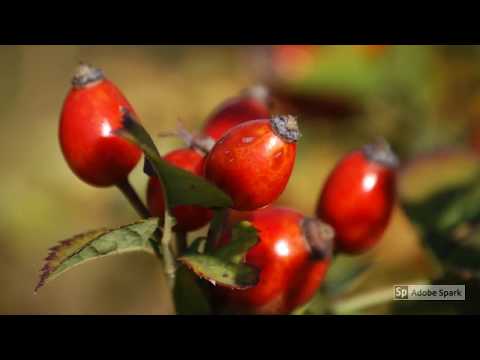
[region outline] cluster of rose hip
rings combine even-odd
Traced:
[[[217,287],[213,292],[217,302],[227,304],[229,308],[243,312],[284,314],[309,301],[320,286],[335,253],[357,254],[366,251],[378,242],[388,223],[394,203],[397,160],[385,142],[365,146],[346,155],[332,171],[321,192],[315,217],[307,217],[293,209],[272,205],[285,189],[295,163],[297,142],[300,135],[296,119],[291,116],[272,116],[267,94],[257,91],[246,91],[220,105],[207,120],[199,136],[189,136],[188,145],[164,155],[164,159],[175,166],[207,179],[231,197],[233,205],[225,222],[224,234],[215,246],[220,247],[228,243],[231,226],[241,220],[247,220],[258,230],[259,242],[248,251],[244,261],[260,270],[258,285],[245,290]],[[71,89],[64,103],[60,124],[60,140],[63,153],[70,167],[79,178],[92,185],[100,187],[117,186],[131,197],[133,190],[128,183],[128,175],[140,160],[142,152],[139,147],[112,133],[122,126],[123,108],[137,118],[134,110],[117,87],[98,69],[82,64],[74,76]],[[213,210],[193,205],[182,205],[170,210],[176,221],[174,230],[186,233],[202,228],[212,220]],[[137,209],[146,217],[153,216],[163,217],[165,206],[161,185],[156,177],[150,177],[147,191],[147,209],[137,205]]]

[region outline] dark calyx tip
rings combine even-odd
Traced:
[[[95,82],[100,81],[104,79],[104,75],[102,70],[98,68],[93,67],[93,66],[82,63],[80,63],[75,71],[72,81],[72,85],[76,87],[84,87]]]
[[[126,108],[121,106],[120,111],[122,115],[122,126],[127,129],[131,127],[135,122],[135,120],[133,116],[130,111]]]
[[[362,150],[364,154],[369,160],[377,163],[392,169],[398,168],[399,164],[398,156],[392,151],[390,146],[386,140],[381,139],[374,143],[365,145]]]
[[[285,141],[291,143],[295,143],[300,139],[301,135],[296,118],[291,115],[281,115],[272,117],[270,121],[271,121],[272,127],[276,134],[281,137]]]
[[[305,238],[310,249],[312,260],[323,260],[330,259],[333,254],[335,232],[333,227],[318,219],[310,218],[305,218],[303,221],[302,226]]]

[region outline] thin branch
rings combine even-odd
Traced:
[[[390,286],[374,290],[368,293],[362,294],[343,300],[334,301],[330,306],[334,314],[350,314],[358,312],[375,306],[384,304],[393,301],[394,293],[394,286],[390,284]],[[420,280],[413,282],[408,282],[413,285],[418,284],[428,284],[429,280]]]
[[[116,186],[128,200],[131,205],[133,206],[136,211],[142,218],[146,219],[150,217],[150,213],[136,192],[127,178],[116,184]]]
[[[169,286],[172,290],[175,282],[176,263],[175,259],[170,246],[174,235],[172,231],[172,227],[173,225],[171,216],[165,216],[164,230],[163,235],[161,241],[161,245],[164,263],[165,272]]]

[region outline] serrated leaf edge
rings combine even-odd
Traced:
[[[65,261],[79,253],[96,240],[110,232],[127,228],[134,225],[142,223],[146,221],[139,221],[116,228],[103,228],[96,230],[88,231],[84,233],[76,235],[68,239],[61,241],[48,249],[48,254],[44,259],[44,264],[40,270],[39,280],[34,290],[35,295],[39,289],[62,274],[78,266],[89,262],[98,259],[117,254],[121,254],[131,252],[142,250],[148,253],[155,254],[151,246],[145,247],[131,248],[119,250],[115,250],[107,254],[90,258],[82,262],[75,264],[61,272],[55,274],[55,272]],[[99,234],[84,244],[78,249],[67,256],[54,267],[50,267],[50,262],[54,260],[59,251],[66,248],[80,237],[88,236],[88,234],[92,234],[97,232]]]
[[[219,285],[229,289],[240,290],[245,290],[253,287],[258,284],[244,286],[240,285],[236,286],[237,285],[228,284],[218,280],[214,280],[208,277],[203,273],[195,269],[191,264],[189,260],[190,256],[198,256],[213,257],[215,256],[200,254],[192,254],[190,255],[186,255],[179,258],[178,257],[178,261],[185,265],[189,269],[193,272],[200,278],[205,280],[215,286]],[[223,259],[215,258],[231,265],[238,266],[246,266],[251,268],[258,272],[258,269],[250,265],[246,264],[237,264],[232,262],[228,262]]]

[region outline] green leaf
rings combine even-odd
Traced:
[[[367,314],[374,309],[378,307],[383,307],[393,301],[393,289],[391,285],[384,288],[378,288],[364,293],[356,294],[338,299],[330,303],[330,310],[333,314],[340,315],[346,315]]]
[[[400,186],[401,201],[408,216],[425,231],[447,231],[464,222],[480,218],[480,178],[477,165],[478,159],[472,160],[473,155],[468,152],[463,152],[458,151],[446,151],[430,154],[426,154],[411,162],[403,172],[401,177]],[[426,183],[422,187],[421,181]],[[428,178],[433,180],[428,183]]]
[[[244,289],[252,287],[258,283],[259,277],[258,270],[248,265],[242,263],[248,250],[258,242],[257,230],[248,222],[244,221],[236,225],[233,230],[230,242],[212,254],[208,254],[188,253],[179,259],[184,264],[200,277],[212,283],[236,289]]]
[[[214,285],[219,285],[235,289],[246,289],[255,286],[258,282],[259,279],[257,270],[250,266],[243,264],[237,264],[229,262],[211,255],[193,254],[188,254],[178,259],[200,277],[210,282]]]
[[[362,275],[365,275],[372,265],[371,260],[356,256],[337,255],[328,272],[323,285],[325,293],[330,297],[336,297],[347,291],[351,290],[355,286],[365,279]]]
[[[452,186],[436,192],[428,197],[428,198],[413,202],[402,200],[402,206],[409,218],[423,231],[430,231],[434,229],[445,227],[448,223],[452,223],[452,219],[451,214],[452,210],[448,210],[448,207],[464,194],[469,185],[460,184],[460,185]],[[442,213],[446,211],[446,215],[442,220]]]
[[[352,94],[360,97],[366,94],[374,92],[374,89],[380,87],[382,80],[382,74],[378,69],[378,64],[374,63],[350,56],[346,56],[341,58],[337,57],[331,59],[315,69],[311,76],[303,79],[298,85],[304,91],[314,91],[320,89],[323,91],[344,94]]]
[[[480,278],[480,229],[477,228],[470,231],[467,230],[468,233],[460,238],[456,238],[454,234],[448,233],[432,232],[425,234],[425,241],[427,245],[445,268],[458,273],[465,273],[477,278]]]
[[[423,201],[444,190],[453,189],[470,184],[480,171],[478,156],[472,151],[461,148],[442,148],[435,151],[421,153],[415,156],[409,161],[405,163],[399,175],[398,188],[399,193],[402,200],[409,203],[418,203]]]
[[[304,305],[297,308],[290,315],[321,315],[330,314],[330,301],[327,296],[320,291],[317,291],[313,297],[309,302]]]
[[[424,243],[438,260],[444,269],[457,272],[469,274],[475,277],[480,277],[480,230],[478,226],[480,219],[480,189],[478,177],[467,183],[463,183],[443,189],[424,199],[411,203],[404,201],[403,206],[410,219],[420,227]]]
[[[207,315],[211,314],[211,309],[209,303],[203,290],[197,282],[198,278],[188,269],[183,266],[178,269],[176,277],[173,293],[176,311],[177,315]]]
[[[230,242],[226,245],[213,252],[215,256],[237,264],[243,262],[248,250],[258,243],[257,230],[247,221],[242,221],[233,228]]]
[[[360,100],[366,100],[370,95],[377,95],[390,84],[386,81],[388,73],[392,66],[391,62],[386,60],[384,56],[380,59],[374,59],[370,58],[357,49],[351,46],[336,46],[319,53],[317,61],[311,66],[311,70],[302,77],[288,84],[295,87],[297,91],[305,93],[321,92],[355,96]],[[392,48],[387,51],[391,52]]]
[[[123,128],[116,131],[117,134],[134,143],[141,148],[153,169],[164,185],[167,193],[168,207],[172,208],[179,205],[196,205],[211,208],[223,208],[230,207],[232,203],[231,199],[223,192],[206,180],[189,172],[174,166],[165,161],[160,155],[154,144],[153,140],[140,123],[131,118],[129,114],[124,115]]]
[[[72,238],[62,241],[57,245],[49,249],[49,253],[41,270],[39,282],[36,286],[35,293],[48,282],[74,267],[91,260],[106,256],[122,253],[136,251],[146,251],[152,253],[152,248],[150,239],[156,230],[158,225],[158,218],[153,218],[144,220],[112,230],[106,229],[93,230],[83,234],[77,235]]]
[[[470,182],[456,185],[437,192],[425,199],[412,203],[404,202],[403,206],[409,218],[421,228],[423,242],[431,251],[445,269],[460,272],[464,272],[476,277],[480,277],[480,230],[477,225],[480,219],[480,188],[478,178]]]
[[[480,183],[477,179],[473,184],[460,193],[448,203],[445,210],[441,213],[437,222],[437,227],[439,231],[446,231],[466,222],[474,222],[480,220]]]

